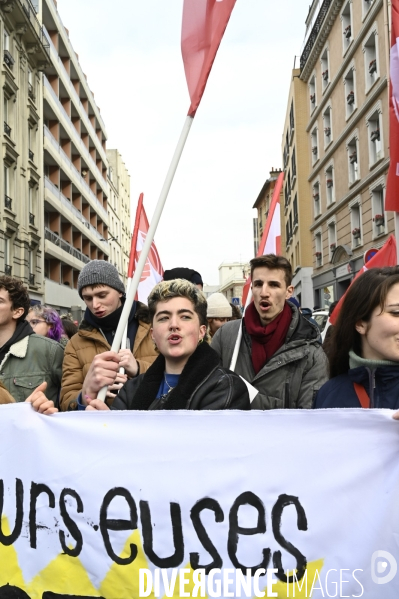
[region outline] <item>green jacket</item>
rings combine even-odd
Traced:
[[[313,325],[300,314],[296,307],[290,305],[292,312],[292,318],[284,344],[279,349],[259,371],[255,374],[251,358],[251,339],[245,328],[245,317],[243,321],[243,334],[236,363],[235,372],[249,382],[259,391],[251,405],[251,409],[259,409],[263,410],[274,409],[297,408],[311,409],[316,394],[321,387],[328,379],[327,358],[318,340],[319,332]],[[229,368],[241,320],[236,320],[227,323],[220,327],[213,338],[211,346],[219,354],[223,368]]]
[[[47,381],[47,388],[45,395],[57,405],[61,383],[62,369],[62,364],[64,353],[62,346],[57,342],[40,335],[32,334],[13,344],[0,365],[0,379],[17,402],[24,402],[35,388],[43,382]]]

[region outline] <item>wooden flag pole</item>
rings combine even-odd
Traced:
[[[125,302],[111,348],[112,351],[118,352],[121,344],[124,329],[128,322],[130,312],[146,262],[168,194],[188,136],[194,117],[187,116],[170,165],[159,197],[143,247],[129,289],[127,293]],[[106,396],[107,387],[103,387],[98,394],[98,399],[104,401]]]

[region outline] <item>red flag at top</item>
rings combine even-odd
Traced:
[[[391,235],[382,247],[361,269],[354,278],[351,284],[362,274],[366,271],[372,268],[379,268],[392,266],[396,266],[397,262],[396,243],[395,236]],[[330,323],[334,325],[337,319],[346,294],[344,294],[340,299],[333,312],[330,318]]]
[[[389,113],[390,127],[390,165],[388,175],[385,205],[385,210],[391,210],[399,212],[399,0],[392,0],[392,16],[391,39],[390,68],[390,109]]]
[[[281,250],[281,228],[280,205],[280,196],[283,184],[284,175],[282,171],[278,177],[274,188],[271,202],[264,230],[256,257],[271,253],[279,255]],[[245,306],[251,282],[250,277],[249,276],[243,288],[242,303]]]
[[[154,286],[163,279],[163,268],[154,241],[153,241],[143,270],[137,291],[136,298],[143,303],[147,303],[148,296]],[[132,278],[136,265],[139,259],[140,255],[149,227],[148,221],[143,204],[143,194],[140,194],[136,215],[135,224],[132,238],[131,251],[128,274],[128,278]]]
[[[194,116],[201,100],[213,62],[236,1],[237,0],[184,0],[182,26],[181,47],[187,83],[191,101],[188,116]]]

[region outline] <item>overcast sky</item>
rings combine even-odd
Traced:
[[[295,56],[300,54],[310,0],[237,0],[198,110],[155,237],[164,269],[185,266],[198,270],[207,284],[219,284],[218,266],[224,261],[247,261],[253,257],[252,207],[272,167],[281,167],[281,141],[291,74]],[[58,0],[58,10],[101,111],[108,135],[107,147],[119,149],[131,177],[131,210],[134,218],[139,193],[144,191],[144,203],[150,220],[154,209],[190,104],[180,49],[182,0]]]

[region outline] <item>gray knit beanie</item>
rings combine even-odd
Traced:
[[[114,265],[104,260],[92,260],[86,264],[80,273],[78,279],[78,292],[81,298],[82,296],[82,291],[84,287],[89,286],[97,285],[97,284],[109,286],[124,294],[125,290],[124,286]]]
[[[207,298],[207,318],[232,318],[232,308],[227,299],[222,293],[214,293]]]

